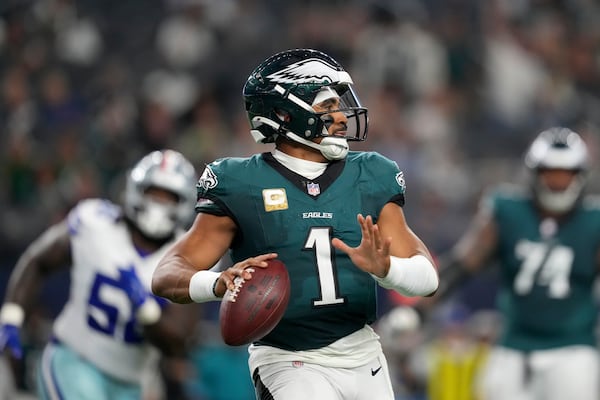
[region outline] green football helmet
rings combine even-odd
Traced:
[[[366,139],[368,124],[367,108],[361,106],[359,99],[353,89],[353,82],[350,76],[336,60],[324,53],[310,49],[294,49],[278,53],[265,60],[251,73],[243,89],[245,106],[251,127],[251,134],[258,143],[273,143],[278,135],[283,135],[290,139],[320,150],[327,159],[337,159],[345,157],[348,149],[346,141],[361,141]],[[348,120],[345,136],[332,136],[328,134],[327,129],[332,120],[328,116],[332,111],[317,113],[312,106],[330,97],[338,97],[340,104],[338,111],[343,112]],[[331,138],[318,144],[311,140],[319,137]],[[335,150],[345,146],[345,152]]]

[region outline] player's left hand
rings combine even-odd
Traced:
[[[376,224],[374,224],[371,216],[363,217],[363,214],[358,214],[357,219],[361,229],[362,238],[360,244],[356,247],[351,247],[338,238],[332,238],[332,245],[337,249],[346,253],[357,267],[364,271],[382,278],[386,276],[389,270],[390,264],[390,254],[391,238],[382,238],[379,230]]]

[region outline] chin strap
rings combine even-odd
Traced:
[[[292,140],[312,148],[319,150],[324,157],[329,160],[332,161],[344,159],[348,155],[349,147],[347,141],[345,138],[329,136],[323,138],[320,144],[305,139],[291,132],[289,132],[285,135]]]
[[[348,155],[349,147],[346,138],[330,136],[323,137],[323,138],[320,144],[314,142],[303,138],[296,134],[288,130],[283,134],[289,139],[320,151],[325,158],[331,161],[344,159]],[[269,126],[278,132],[281,130],[281,125],[270,119],[258,116],[253,118],[252,122],[254,127],[258,127],[261,123]],[[261,143],[266,137],[257,129],[252,129],[251,134],[257,143]]]

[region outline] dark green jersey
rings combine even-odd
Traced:
[[[488,199],[498,228],[498,256],[501,263],[502,283],[498,299],[499,307],[505,317],[505,331],[501,342],[506,346],[524,351],[579,344],[595,344],[594,330],[597,312],[592,292],[597,268],[597,255],[600,243],[600,206],[597,201],[591,198],[584,199],[564,220],[541,219],[529,195],[502,187]]]
[[[288,268],[291,282],[291,296],[288,308],[282,320],[274,330],[258,343],[291,350],[303,350],[323,347],[373,322],[376,316],[376,284],[370,275],[355,267],[346,254],[335,250],[331,245],[331,239],[336,236],[351,246],[358,246],[362,237],[356,218],[357,214],[371,215],[376,221],[384,205],[391,200],[402,205],[404,200],[404,180],[396,164],[374,152],[350,152],[345,160],[330,163],[324,174],[313,180],[305,178],[285,168],[268,153],[246,158],[227,158],[215,161],[206,168],[198,184],[199,200],[196,211],[230,216],[237,224],[238,232],[230,251],[234,262],[265,253],[276,252]]]

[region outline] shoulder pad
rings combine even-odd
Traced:
[[[68,224],[71,235],[77,234],[82,230],[91,227],[104,224],[113,224],[122,214],[121,208],[115,204],[108,200],[102,199],[86,199],[78,203],[69,213],[67,217]]]

